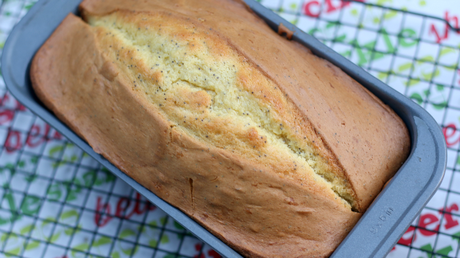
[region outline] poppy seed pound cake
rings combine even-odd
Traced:
[[[281,37],[273,31],[242,2],[237,0],[84,0],[80,6],[82,19],[70,13],[37,53],[31,65],[31,78],[35,92],[43,103],[99,153],[128,175],[166,201],[183,211],[244,256],[253,257],[325,257],[330,255],[356,223],[379,192],[407,158],[410,148],[409,133],[400,117],[363,87],[332,64],[314,55],[304,46]]]

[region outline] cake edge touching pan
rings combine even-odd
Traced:
[[[245,0],[248,6],[277,32],[281,24],[285,30],[293,32],[292,40],[297,41],[309,48],[314,54],[331,62],[365,87],[389,106],[403,119],[410,133],[411,139],[411,153],[408,159],[371,205],[353,229],[330,257],[353,257],[359,249],[360,257],[384,257],[391,249],[434,194],[439,186],[443,177],[446,165],[446,144],[438,124],[423,108],[374,77],[347,59],[253,0]],[[225,257],[241,257],[240,255],[185,214],[162,200],[125,174],[100,155],[94,152],[92,148],[72,131],[52,113],[40,103],[32,89],[29,75],[30,63],[36,52],[69,12],[77,14],[80,0],[59,1],[55,0],[42,0],[37,2],[15,27],[11,33],[3,49],[2,64],[2,73],[7,87],[13,96],[31,111],[41,118],[117,176],[123,180],[174,219]]]

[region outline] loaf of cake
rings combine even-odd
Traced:
[[[328,257],[350,231],[385,184],[396,172],[408,156],[410,145],[408,131],[400,118],[388,107],[358,83],[332,64],[314,55],[306,48],[275,33],[240,0],[84,0],[80,6],[81,18],[70,13],[37,53],[33,61],[30,74],[35,92],[45,105],[98,152],[128,175],[166,201],[183,211],[245,257]]]

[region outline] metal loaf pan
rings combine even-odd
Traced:
[[[347,237],[335,251],[331,257],[354,257],[358,251],[360,257],[384,257],[392,248],[438,188],[444,174],[446,163],[446,147],[444,138],[438,125],[432,117],[422,108],[317,40],[303,32],[291,24],[253,0],[245,0],[249,7],[262,18],[277,32],[279,24],[283,24],[290,30],[294,32],[292,40],[298,41],[310,49],[315,54],[333,63],[369,90],[394,110],[404,121],[409,129],[412,143],[410,157],[373,203]],[[11,33],[4,47],[2,61],[2,71],[7,87],[16,99],[73,142],[117,176],[126,182],[157,206],[225,257],[241,257],[241,256],[185,214],[162,200],[118,169],[100,155],[94,152],[90,146],[73,132],[52,113],[42,105],[33,92],[29,75],[30,62],[36,52],[69,12],[78,13],[77,7],[81,0],[42,0],[37,2],[24,18],[19,22]]]

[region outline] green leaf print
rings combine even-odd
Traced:
[[[327,29],[331,28],[332,27],[337,26],[337,23],[335,22],[328,22],[326,26],[324,27]]]
[[[115,181],[116,178],[107,168],[103,167],[100,170],[100,172],[103,172],[105,176],[104,182],[106,183]]]
[[[456,240],[460,245],[460,231],[458,232],[453,234],[452,236],[452,240]],[[460,165],[460,154],[457,159],[457,164]]]
[[[432,244],[427,244],[425,245],[420,247],[421,250],[427,252],[427,256],[430,258],[432,257],[432,254],[431,254],[433,250],[432,246],[430,245]]]
[[[21,251],[21,247],[17,247],[15,248],[10,250],[6,250],[5,254],[7,258],[8,257],[12,257],[13,255],[15,256],[19,256],[19,254]]]
[[[358,16],[359,13],[357,9],[351,9],[350,13],[351,13],[352,16]]]
[[[81,192],[82,189],[80,181],[78,178],[75,178],[73,186],[72,185],[69,181],[63,183],[66,186],[68,194],[67,193],[66,201],[71,201],[76,200],[78,195],[77,194]]]
[[[89,170],[91,171],[86,172],[83,176],[84,185],[87,187],[91,187],[93,185],[101,185],[103,182],[103,180],[97,178],[98,173],[94,170]]]
[[[72,155],[70,159],[71,162],[76,162],[78,158],[76,155]]]
[[[321,31],[317,28],[313,28],[307,32],[309,33],[307,34],[313,35],[313,37],[315,33]]]
[[[74,257],[76,256],[77,252],[77,251],[86,252],[89,248],[89,244],[87,243],[82,243],[74,247],[72,247],[71,255]]]
[[[454,52],[455,50],[451,48],[447,47],[443,47],[440,52],[440,56],[443,56],[450,53]]]
[[[174,220],[173,224],[176,229],[181,230],[185,230],[185,229],[182,225],[175,221]]]
[[[34,228],[34,224],[29,224],[31,225],[24,226],[24,227],[20,229],[20,234],[23,235],[28,235]]]
[[[375,3],[378,5],[383,5],[387,3],[392,3],[392,0],[379,0]]]
[[[29,10],[34,4],[35,3],[31,3],[24,6],[24,8],[25,10]]]
[[[419,79],[410,79],[408,85],[410,87],[415,85],[421,82],[420,81]]]
[[[49,217],[45,219],[42,223],[41,227],[43,228],[47,225],[51,223],[53,223],[57,222],[56,218],[52,217]]]
[[[430,90],[426,89],[428,90],[424,90],[423,93],[427,98],[431,93]]]
[[[87,243],[82,243],[78,245],[72,248],[72,249],[80,251],[84,251],[88,250],[89,246],[89,244]]]
[[[453,251],[452,245],[451,247],[450,245],[448,246],[443,248],[436,251],[437,254],[442,254],[440,255],[448,256],[451,251]]]
[[[429,81],[433,78],[437,77],[438,75],[439,77],[440,71],[437,67],[434,74],[431,72],[426,72],[428,73],[421,72],[421,75],[424,80]]]
[[[53,161],[52,166],[54,169],[59,167],[67,163],[64,161],[60,161],[58,162],[54,162]]]
[[[388,76],[390,72],[380,72],[377,74],[377,78],[381,80],[383,80],[388,77]]]
[[[137,228],[138,232],[142,233],[141,234],[146,232],[146,226],[138,226]]]
[[[53,243],[57,241],[59,239],[61,232],[56,232],[58,233],[54,233],[48,240],[49,242]]]
[[[49,155],[51,156],[55,156],[53,155],[60,152],[64,149],[64,146],[60,145],[59,145],[52,147],[49,151]]]
[[[68,228],[64,230],[64,234],[70,236],[81,231],[82,228],[80,223],[76,228]]]
[[[436,110],[440,110],[444,109],[447,105],[447,101],[445,101],[438,103],[434,103],[432,104],[433,106]]]
[[[62,213],[60,217],[61,220],[67,219],[72,217],[76,217],[78,219],[79,214],[78,214],[77,210],[69,210],[67,211]]]
[[[409,97],[412,99],[416,101],[419,105],[422,104],[423,100],[423,99],[419,93],[414,93]]]
[[[351,55],[351,51],[350,50],[346,50],[346,51],[339,53],[340,54],[343,56],[348,57],[348,59]]]
[[[25,248],[25,250],[31,250],[36,248],[40,246],[40,242],[36,240],[33,240],[29,242],[28,243]]]
[[[0,242],[5,242],[8,238],[8,234],[7,233],[3,233],[0,238]]]
[[[411,69],[412,65],[412,64],[410,61],[409,63],[405,63],[399,66],[398,68],[398,72],[401,72]]]
[[[121,250],[124,254],[129,256],[132,255],[136,254],[137,250],[138,252],[138,247],[137,245],[133,248],[121,249]]]
[[[155,248],[157,247],[158,243],[158,241],[154,239],[151,239],[149,242],[149,246]]]
[[[74,229],[72,228],[68,228],[64,230],[64,234],[68,236],[70,236],[74,234]]]
[[[32,174],[34,175],[30,175],[26,177],[25,176],[25,181],[29,182],[30,183],[36,180],[37,176],[38,175]]]
[[[387,12],[384,15],[384,19],[387,20],[394,18],[396,15],[397,17],[398,12],[396,11],[391,10]]]
[[[100,239],[96,240],[93,244],[94,247],[96,247],[104,245],[111,243],[112,243],[112,239],[108,237],[104,236],[103,235]]]
[[[346,34],[342,34],[344,35],[337,36],[334,40],[336,42],[344,42],[346,38]]]
[[[131,229],[125,229],[119,234],[119,238],[124,239],[125,239],[130,236],[134,236],[137,234]]]
[[[419,59],[415,62],[417,62],[417,64],[422,64],[424,62],[434,62],[434,60],[435,60],[433,56],[429,55],[425,56],[424,56]]]
[[[170,240],[169,239],[168,235],[164,234],[161,236],[160,243],[165,244],[165,243],[169,243]]]
[[[160,217],[160,222],[163,227],[166,223],[168,218],[169,217],[165,216],[161,218]]]
[[[30,163],[37,164],[38,162],[38,158],[39,157],[35,156],[33,157],[32,157],[30,161],[32,162]]]
[[[9,163],[5,165],[4,168],[9,170],[11,175],[14,175],[16,171],[15,170],[15,166],[11,163]]]
[[[456,69],[457,68],[457,64],[453,64],[449,65],[445,66],[447,65],[441,65],[441,68],[442,66],[445,70],[449,71],[452,71]]]

